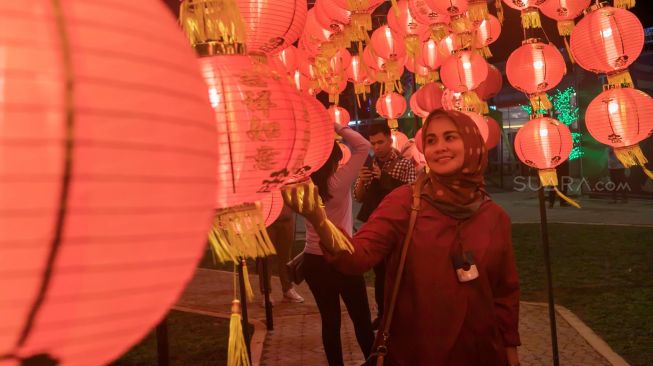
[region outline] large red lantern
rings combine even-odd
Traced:
[[[328,112],[330,117],[333,122],[339,124],[343,126],[348,126],[350,119],[350,115],[347,110],[341,107],[333,105],[328,108]]]
[[[644,167],[647,161],[638,144],[640,142],[653,134],[653,99],[644,92],[630,88],[615,88],[603,91],[588,106],[585,117],[587,128],[591,135],[600,142],[614,148],[615,154],[626,167],[640,165],[653,180],[653,174]]]
[[[488,72],[488,65],[483,57],[470,51],[459,51],[447,59],[443,64],[441,68],[441,75],[442,83],[448,88],[454,91],[463,92],[471,91],[480,85],[480,83],[486,79]]]
[[[530,39],[523,42],[523,45],[511,53],[506,64],[506,72],[508,80],[513,87],[525,93],[529,96],[534,111],[553,108],[551,103],[546,96],[545,91],[549,90],[556,86],[562,79],[566,71],[566,66],[563,57],[556,47],[549,44],[540,42],[536,39]]]
[[[330,155],[333,147],[334,135],[334,126],[327,110],[320,101],[313,97],[306,95],[302,95],[308,113],[307,117],[309,118],[311,131],[311,142],[305,159],[307,168],[305,178],[309,173],[313,172],[322,167]]]
[[[305,0],[236,0],[241,15],[246,27],[246,46],[248,52],[260,52],[268,54],[276,53],[292,45],[301,35],[306,22],[307,8]]]
[[[503,78],[501,73],[493,64],[488,64],[488,74],[486,78],[475,90],[478,96],[482,100],[488,100],[492,98],[498,94],[501,90],[503,85]]]
[[[434,110],[442,108],[442,97],[444,88],[442,84],[437,82],[436,82],[426,84],[420,88],[415,92],[417,106],[422,110],[428,113],[432,112]]]
[[[557,21],[558,30],[560,35],[565,36],[569,36],[574,28],[574,19],[582,14],[583,11],[590,6],[591,0],[578,0],[574,1],[570,0],[548,0],[540,6],[540,9],[544,15]]]
[[[419,108],[417,104],[416,99],[417,94],[413,93],[410,98],[409,103],[410,108],[413,113],[414,114],[422,118],[423,118],[427,117],[429,113]]]
[[[488,46],[496,41],[499,37],[501,33],[501,24],[497,18],[492,15],[488,15],[487,18],[479,22],[474,31],[474,47],[481,50],[482,54],[487,58],[492,56]]]
[[[307,94],[313,96],[317,95],[321,91],[317,83],[311,80],[303,74],[298,70],[296,70],[293,75],[293,79],[295,88],[299,91]]]
[[[572,53],[579,66],[595,73],[607,73],[609,83],[614,85],[625,84],[632,85],[632,81],[626,69],[639,57],[644,45],[644,33],[642,25],[638,18],[632,13],[626,10],[607,6],[606,7],[594,6],[592,11],[584,16],[575,27],[570,39]]]
[[[376,103],[376,110],[379,115],[388,120],[388,124],[390,128],[394,129],[398,128],[398,123],[397,119],[402,116],[406,109],[406,99],[401,95],[394,92],[389,92],[379,97]]]
[[[406,49],[403,41],[401,41],[397,35],[393,33],[389,26],[381,26],[372,33],[371,40],[371,45],[375,55],[386,60],[398,60],[403,58],[406,54]]]
[[[488,137],[486,141],[486,146],[488,150],[495,148],[498,144],[500,140],[501,134],[501,129],[497,121],[491,117],[485,116],[485,120],[488,127]]]
[[[276,54],[271,56],[268,60],[278,69],[283,71],[290,75],[297,69],[298,65],[298,61],[297,48],[293,46],[290,46]]]
[[[369,85],[367,85],[366,80],[371,79],[367,68],[360,58],[362,57],[358,55],[354,55],[351,59],[350,65],[346,70],[348,81],[352,83],[354,87],[354,92],[357,97],[357,102],[360,105],[359,97],[362,95],[364,99],[370,91]]]
[[[350,24],[352,12],[344,8],[339,7],[328,0],[316,0],[314,7],[316,9],[315,14],[317,21],[325,28],[335,31],[339,31],[345,27],[349,22]]]
[[[439,78],[437,71],[432,71],[432,69],[428,67],[421,63],[421,57],[414,58],[408,57],[407,58],[405,66],[408,71],[414,74],[416,83],[418,85],[423,85],[427,83],[435,81]]]
[[[163,317],[194,273],[198,259],[202,256],[213,212],[218,158],[216,127],[196,58],[160,0],[69,1],[0,2],[2,62],[0,66],[2,85],[0,136],[0,262],[0,365],[103,365],[111,362],[142,337]]]
[[[531,120],[519,129],[515,138],[514,145],[515,151],[520,160],[527,165],[532,167],[538,169],[540,179],[542,186],[553,187],[560,197],[579,208],[578,204],[562,194],[557,188],[558,180],[555,168],[567,160],[573,146],[573,142],[571,133],[568,127],[562,123],[552,118],[546,117],[538,117]]]
[[[435,71],[439,69],[443,61],[446,57],[441,54],[438,48],[438,42],[431,39],[427,40],[429,41],[424,42],[422,46],[421,59],[422,63],[426,66]],[[450,53],[446,55],[447,57]]]

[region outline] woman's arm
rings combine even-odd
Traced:
[[[333,186],[346,185],[349,189],[356,178],[368,155],[371,145],[368,140],[357,132],[348,127],[344,127],[336,123],[335,127],[335,131],[340,135],[350,148],[352,154],[350,159],[346,164],[339,168],[336,172],[330,179]]]

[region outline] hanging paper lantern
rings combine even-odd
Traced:
[[[393,130],[391,131],[392,143],[392,147],[400,151],[403,147],[408,141],[408,137],[403,133],[397,130]]]
[[[299,91],[307,94],[313,96],[317,95],[321,90],[316,86],[316,83],[312,82],[309,78],[304,75],[298,70],[296,70],[293,75],[293,79],[295,88]]]
[[[372,33],[371,40],[371,45],[376,56],[388,60],[397,60],[403,58],[406,54],[406,49],[404,43],[394,34],[389,26],[381,26]]]
[[[489,18],[490,15],[488,9],[487,4],[487,0],[468,0],[469,6],[467,13],[467,17],[471,20],[474,25],[475,26],[485,20]]]
[[[429,31],[430,37],[436,41],[438,41],[444,37],[449,33],[448,26],[450,19],[448,15],[443,13],[438,13],[429,6],[426,0],[408,0],[408,4],[411,14],[415,17],[418,22],[429,26]]]
[[[643,166],[648,162],[637,143],[653,135],[653,99],[644,92],[630,88],[615,88],[603,91],[588,105],[585,117],[586,126],[590,134],[598,141],[614,148],[615,154],[626,167],[640,165],[653,180],[653,174]]]
[[[431,39],[430,39],[422,44],[421,60],[423,64],[429,68],[434,71],[439,69],[442,63],[445,58],[439,51],[437,42]],[[446,55],[449,56],[450,52]]]
[[[426,24],[418,22],[413,16],[408,6],[408,0],[398,0],[396,8],[397,11],[389,11],[387,15],[387,23],[389,28],[401,38],[403,38],[407,52],[410,56],[415,57],[419,52],[421,44],[429,37],[428,28]]]
[[[406,59],[406,55],[396,60],[390,60],[379,57],[375,54],[371,46],[366,46],[363,52],[363,63],[365,64],[375,80],[382,84],[382,88],[389,92],[395,90],[402,91],[400,80],[404,70],[404,66]]]
[[[297,48],[293,46],[289,46],[277,54],[273,55],[269,58],[269,62],[275,67],[279,70],[282,70],[286,73],[290,75],[294,73],[298,66],[297,53]]]
[[[349,82],[352,82],[358,105],[360,106],[360,102],[359,98],[362,94],[363,99],[365,99],[367,94],[370,92],[369,85],[366,85],[366,80],[370,78],[369,74],[367,69],[363,63],[359,55],[354,55],[356,56],[352,56],[351,61],[349,66],[346,70],[347,77]]]
[[[454,91],[463,92],[470,91],[476,88],[480,83],[486,79],[488,72],[488,65],[483,57],[470,51],[462,51],[453,55],[444,62],[441,68],[441,73],[442,83],[448,88]]]
[[[415,77],[415,81],[417,85],[423,85],[427,83],[436,81],[439,77],[437,71],[433,71],[428,67],[421,63],[421,56],[416,59],[407,56],[407,60],[405,65],[407,70],[412,73],[413,73]]]
[[[29,3],[0,1],[2,63],[0,69],[2,88],[0,135],[0,255],[0,365],[106,365],[144,337],[174,303],[194,273],[198,259],[203,255],[214,204],[216,179],[214,170],[220,158],[216,153],[216,130],[204,84],[193,53],[167,10],[160,1],[94,1],[71,0]]]
[[[351,20],[352,11],[340,7],[327,0],[316,0],[314,6],[316,19],[320,25],[335,32],[342,30]]]
[[[365,41],[368,37],[367,32],[372,30],[371,14],[376,8],[382,4],[385,0],[333,0],[332,3],[336,6],[351,11],[351,21],[347,30],[348,34],[347,38],[353,42],[360,42]]]
[[[471,32],[466,32],[464,33],[453,33],[448,35],[441,40],[438,44],[438,50],[440,54],[441,62],[449,58],[450,56],[458,51],[471,49],[473,42],[473,37]]]
[[[266,227],[270,226],[271,224],[275,222],[280,215],[283,209],[284,205],[283,198],[280,191],[274,191],[267,194],[260,200],[261,206],[261,210]]]
[[[523,42],[522,46],[512,52],[508,59],[506,66],[506,72],[508,80],[513,87],[525,93],[529,96],[534,112],[545,109],[552,109],[551,103],[544,92],[551,89],[559,83],[566,72],[566,66],[563,58],[558,49],[550,44],[540,42],[536,39],[530,39]]]
[[[333,105],[328,108],[328,112],[330,117],[333,122],[339,124],[343,126],[348,126],[350,119],[350,115],[347,110],[341,107]]]
[[[402,116],[406,109],[406,99],[401,95],[394,92],[389,92],[379,97],[376,103],[376,110],[379,115],[388,120],[388,124],[391,129],[396,129],[398,125],[397,119]]]
[[[632,81],[626,69],[639,57],[644,45],[644,33],[642,25],[638,18],[632,13],[626,10],[607,6],[603,7],[594,6],[592,11],[584,16],[575,27],[570,39],[572,53],[579,66],[594,73],[608,73],[608,82],[612,85],[619,85],[623,84],[632,85]]]
[[[582,12],[590,6],[591,0],[578,0],[574,1],[568,0],[548,0],[539,7],[542,13],[548,17],[557,21],[558,30],[560,35],[565,36],[569,36],[574,28],[574,19],[582,14]]]
[[[419,89],[415,93],[417,106],[422,110],[428,113],[434,110],[442,108],[442,97],[444,88],[442,84],[437,82],[435,82],[426,84]]]
[[[307,178],[310,173],[315,171],[322,167],[330,155],[333,147],[334,136],[334,130],[333,123],[326,108],[316,98],[306,95],[302,96],[308,112],[308,118],[310,122],[311,134],[311,142],[305,158],[307,169],[304,176],[294,180],[297,181]]]
[[[343,166],[348,163],[351,158],[352,154],[350,149],[343,142],[339,141],[338,142],[338,146],[340,149],[342,153],[342,157],[339,162],[338,165],[339,168]]]
[[[248,52],[259,52],[267,54],[277,53],[293,44],[301,35],[306,22],[307,8],[305,0],[237,0],[239,10],[246,27],[246,46]]]
[[[501,73],[493,64],[488,64],[488,74],[486,78],[475,90],[479,98],[486,101],[495,96],[501,91],[503,84],[503,78]]]
[[[501,24],[497,18],[492,15],[488,15],[487,19],[480,21],[474,31],[474,47],[481,50],[481,54],[487,58],[493,56],[488,47],[488,46],[497,40],[501,33]]]
[[[514,143],[515,151],[520,160],[527,165],[532,167],[538,169],[540,180],[543,187],[553,187],[560,197],[576,207],[581,207],[576,203],[561,193],[557,188],[558,180],[555,168],[567,160],[573,146],[573,142],[571,133],[568,127],[562,123],[552,118],[546,117],[538,117],[531,120],[518,130]]]
[[[317,20],[315,13],[316,9],[312,8],[307,12],[306,22],[301,39],[307,51],[313,56],[322,56],[328,58],[332,57],[336,52],[338,48],[346,46],[344,35],[341,29],[336,30],[323,28]]]
[[[486,146],[488,150],[495,148],[498,144],[500,140],[501,134],[501,128],[496,120],[488,116],[484,116],[486,123],[488,127],[488,137],[486,141]]]
[[[463,93],[459,92],[455,92],[449,89],[445,88],[443,91],[441,99],[442,108],[446,110],[454,110],[458,111],[469,110],[473,109],[466,105],[465,101],[463,98]]]
[[[413,113],[414,114],[422,118],[425,118],[429,113],[419,108],[417,104],[416,99],[417,94],[415,93],[414,92],[410,98],[409,103],[410,108]]]
[[[541,21],[539,13],[538,7],[544,3],[549,0],[502,0],[505,4],[512,8],[521,11],[521,16],[522,26],[524,29],[533,28],[541,28]]]

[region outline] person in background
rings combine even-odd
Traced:
[[[368,132],[368,137],[374,152],[374,158],[369,160],[371,164],[361,168],[354,187],[354,198],[362,204],[357,217],[361,222],[366,222],[371,214],[385,197],[397,187],[414,181],[416,177],[415,167],[411,160],[404,158],[397,150],[392,147],[392,140],[391,131],[387,124],[377,124],[371,126]],[[378,310],[376,318],[373,323],[375,330],[384,311],[385,262],[381,261],[374,267],[375,281],[375,298]]]
[[[610,147],[608,150],[608,168],[609,172],[610,180],[615,185],[612,191],[612,199],[611,203],[617,203],[617,197],[619,192],[621,193],[622,203],[628,203],[628,189],[629,189],[626,176],[626,169],[623,164],[619,161],[614,152]]]
[[[324,258],[319,236],[311,223],[306,222],[306,241],[303,266],[304,277],[315,299],[321,316],[322,326],[322,340],[329,366],[340,366],[344,364],[340,333],[341,325],[340,297],[343,300],[353,324],[357,341],[365,358],[369,355],[374,338],[365,282],[363,274],[347,275],[340,273],[329,263]],[[368,154],[370,144],[365,138],[350,128],[335,124],[335,131],[351,149],[351,157],[348,162],[339,167],[339,163],[343,156],[339,146],[334,142],[332,152],[324,165],[311,175],[311,179],[319,189],[322,201],[326,204],[325,211],[331,221],[351,236],[353,229],[351,187]]]
[[[400,154],[406,159],[411,161],[415,167],[415,172],[421,172],[425,168],[426,164],[423,154],[420,153],[418,149],[414,139],[410,138],[404,145],[401,149]]]

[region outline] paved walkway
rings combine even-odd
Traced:
[[[293,304],[278,301],[274,308],[274,330],[266,332],[264,327],[265,317],[264,309],[261,305],[262,297],[258,296],[248,309],[250,318],[256,321],[256,337],[253,349],[253,360],[255,365],[270,366],[318,366],[327,365],[321,342],[320,316],[314,300],[304,282],[297,290],[307,299],[304,304]],[[582,323],[566,309],[559,307],[557,321],[561,364],[567,366],[595,366],[626,365],[625,361],[611,351],[589,328],[585,329]],[[180,310],[214,313],[227,317],[233,293],[232,286],[233,280],[232,273],[199,268],[177,305]],[[550,338],[547,307],[543,304],[521,302],[520,329],[523,344],[519,351],[524,366],[551,365]],[[352,326],[347,314],[343,311],[342,324],[342,340],[345,365],[357,366],[362,363],[362,355],[357,345]],[[274,297],[279,298],[281,293],[278,278],[273,278],[272,284]],[[252,274],[251,279],[253,288],[258,290],[258,277]],[[373,298],[371,291],[369,297]],[[599,348],[603,355],[595,347]]]

